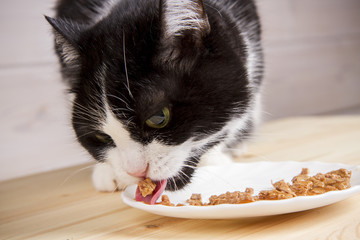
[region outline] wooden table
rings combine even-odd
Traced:
[[[44,239],[48,240],[107,239],[254,239],[340,239],[349,240],[360,239],[360,195],[329,206],[302,212],[275,216],[239,219],[233,220],[193,220],[162,217],[131,208],[122,203],[119,193],[98,193],[92,187],[90,179],[91,166],[79,166],[71,168],[32,176],[0,183],[0,239]],[[257,161],[261,160],[278,161],[315,161],[338,162],[353,164],[360,164],[360,116],[344,117],[314,117],[285,119],[265,124],[259,131],[255,140],[250,144],[248,152],[240,161]]]

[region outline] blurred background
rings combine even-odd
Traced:
[[[256,0],[263,26],[263,44],[265,53],[266,67],[264,94],[264,121],[272,121],[280,118],[315,115],[360,114],[360,0]],[[51,30],[44,18],[44,14],[54,16],[53,10],[54,0],[0,0],[0,130],[2,134],[0,141],[0,181],[88,162],[90,158],[75,140],[70,123],[70,105],[66,98],[65,89],[58,72],[59,68],[53,49]]]

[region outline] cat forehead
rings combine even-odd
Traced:
[[[142,90],[140,94],[137,96],[138,100],[144,103],[148,103],[150,105],[159,105],[163,103],[167,99],[166,95],[165,90],[159,89],[148,88],[150,87],[147,88]]]

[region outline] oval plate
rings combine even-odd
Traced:
[[[190,197],[192,193],[201,193],[203,202],[208,202],[209,197],[214,194],[218,195],[230,191],[245,191],[245,188],[250,187],[254,189],[255,196],[262,190],[269,190],[274,188],[271,183],[283,179],[287,182],[291,182],[292,178],[300,173],[303,168],[309,168],[309,176],[319,173],[324,173],[342,168],[352,171],[351,188],[345,190],[328,192],[324,194],[312,196],[301,196],[289,199],[269,201],[259,201],[251,203],[241,204],[227,204],[211,206],[192,206],[172,207],[160,205],[150,205],[135,201],[135,195],[136,185],[132,185],[126,188],[121,196],[125,204],[151,213],[165,216],[182,218],[205,219],[222,219],[265,216],[289,213],[307,210],[324,206],[338,202],[360,193],[360,166],[347,165],[335,163],[313,162],[256,162],[252,163],[236,163],[219,166],[211,166],[199,167],[193,177],[192,181],[185,189],[174,192],[165,191],[163,194],[168,195],[172,204],[185,203]]]

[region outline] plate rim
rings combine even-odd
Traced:
[[[291,199],[275,200],[265,200],[242,204],[223,204],[212,206],[189,206],[189,205],[178,207],[159,205],[148,205],[144,203],[136,201],[129,196],[130,194],[129,189],[137,185],[134,184],[127,187],[121,194],[122,201],[127,205],[151,213],[171,217],[195,219],[228,219],[233,218],[256,217],[275,215],[303,211],[325,206],[344,200],[360,193],[360,184],[351,187],[351,188],[339,191],[331,191],[323,194],[310,196],[299,196]],[[316,203],[316,199],[325,199],[325,203],[312,204],[312,207],[304,207],[303,209],[294,211],[285,211],[273,214],[265,214],[261,215],[255,214],[253,216],[241,214],[232,214],[232,216],[228,217],[211,216],[211,213],[221,210],[233,210],[237,212],[244,209],[251,210],[260,207],[282,206],[286,207],[292,204],[303,204],[315,202]],[[311,161],[307,162],[293,161],[278,162],[266,161],[260,161],[258,162],[239,162],[231,163],[239,166],[247,164],[280,164],[278,163],[287,164],[299,164],[303,165],[316,164],[332,166],[341,166],[355,170],[360,171],[360,165],[354,165],[342,163],[333,163],[318,161]],[[199,167],[199,169],[204,168],[211,168],[226,167],[226,165],[218,165],[214,166],[207,166]],[[190,210],[193,215],[195,209],[196,215],[187,217],[185,216]],[[166,211],[170,209],[172,211]]]

